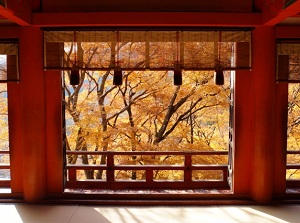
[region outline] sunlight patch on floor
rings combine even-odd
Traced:
[[[108,207],[102,206],[68,205],[40,205],[18,204],[0,204],[0,223],[81,223],[85,222],[92,223],[160,223],[164,222],[171,223],[201,222],[210,223],[220,222],[225,223],[295,223],[299,222],[300,205],[264,206],[186,206],[142,206],[138,207],[134,206],[114,206]]]
[[[145,223],[155,223],[166,222],[170,223],[193,222],[198,222],[213,223],[217,222],[240,223],[240,222],[247,223],[288,223],[291,221],[286,221],[276,217],[270,215],[260,211],[255,210],[251,208],[235,207],[187,207],[183,208],[177,207],[162,207],[128,208],[125,207],[121,208],[94,208],[106,218],[110,220],[113,219],[113,223],[125,223],[123,222],[138,223],[142,222]]]
[[[23,223],[23,222],[15,206],[16,205],[1,205],[0,212],[0,222],[3,223]]]

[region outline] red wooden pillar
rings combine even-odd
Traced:
[[[61,193],[63,190],[63,150],[62,127],[62,92],[61,71],[44,71],[45,83],[45,98],[46,106],[45,104],[46,112],[46,140],[47,162],[47,193]]]
[[[262,27],[256,27],[253,33],[253,79],[254,95],[253,93],[254,105],[253,109],[254,127],[253,131],[254,137],[252,155],[251,159],[252,163],[252,176],[251,180],[252,198],[259,203],[267,203],[271,201],[273,196],[273,182],[274,160],[274,150],[275,124],[274,120],[275,98],[275,57],[276,48],[275,39],[275,31],[274,27],[260,26]]]
[[[42,31],[36,27],[25,27],[21,29],[19,50],[20,48],[20,70],[21,102],[21,111],[22,125],[23,169],[21,166],[19,171],[23,171],[23,191],[25,202],[37,202],[44,198],[46,191],[46,178],[47,174],[46,167],[45,120],[45,106],[44,83],[43,60],[43,38]]]
[[[235,72],[234,83],[234,121],[233,119],[234,127],[233,140],[234,144],[232,153],[233,157],[233,190],[235,194],[243,196],[249,196],[250,192],[250,184],[251,180],[250,171],[250,159],[251,151],[253,147],[253,72],[244,70],[240,70]]]

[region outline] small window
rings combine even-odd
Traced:
[[[18,82],[19,81],[18,60],[18,42],[16,41],[1,41],[0,39],[0,83],[14,82]]]
[[[297,182],[298,186],[300,186],[300,106],[300,83],[294,83],[289,85],[289,90],[288,113],[288,117],[287,152],[287,163],[286,178],[291,186]]]
[[[106,189],[131,188],[163,188],[183,189],[216,188],[229,189],[228,178],[228,149],[230,101],[230,73],[238,69],[251,69],[251,30],[235,31],[222,30],[210,31],[77,31],[44,31],[44,68],[63,70],[63,76],[65,132],[64,139],[66,163],[65,168],[66,188]],[[226,83],[222,86],[215,85],[213,72],[218,69],[222,71]],[[114,80],[117,76],[121,79],[118,85]]]
[[[299,188],[300,186],[300,119],[300,77],[299,73],[300,69],[300,40],[294,39],[279,39],[277,42],[277,67],[276,80],[279,82],[286,82],[288,85],[288,93],[287,122],[287,136],[286,175],[287,185],[288,191],[295,187]]]
[[[7,90],[7,84],[3,83],[0,83],[0,193],[2,192],[3,188],[8,188],[10,185],[10,161],[9,142],[9,134],[8,121]]]

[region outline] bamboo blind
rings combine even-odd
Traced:
[[[174,69],[174,64],[180,64],[181,68],[188,70],[200,70],[215,69],[217,63],[221,65],[223,69],[251,69],[251,31],[44,31],[44,69],[70,69],[74,63],[79,63],[80,67],[86,69],[110,69],[116,66],[116,62],[123,69],[154,69],[167,70]]]
[[[0,83],[7,82],[12,82],[19,81],[18,62],[18,43],[14,43],[0,42]]]
[[[277,44],[277,71],[276,80],[278,81],[299,82],[300,82],[300,41],[290,40],[279,40]]]

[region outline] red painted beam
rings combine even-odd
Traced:
[[[279,26],[277,27],[276,28],[276,38],[300,38],[300,31],[299,27],[295,26]]]
[[[4,38],[2,39],[8,38],[6,39],[13,38],[19,38],[20,36],[20,31],[21,27],[1,27],[0,36],[0,38]]]
[[[294,16],[300,12],[300,0],[299,0],[289,6],[287,8],[283,9],[284,5],[280,6],[279,3],[276,5],[274,5],[273,12],[271,8],[269,12],[270,13],[264,13],[264,19],[263,17],[264,23],[264,25],[272,26],[276,25],[286,19],[290,17]],[[281,1],[283,0],[279,0]]]
[[[149,26],[188,26],[192,27],[199,26],[208,26],[249,27],[253,27],[258,25],[262,25],[262,13],[205,13],[183,12],[92,12],[90,13],[33,13],[32,18],[32,25],[44,27],[50,27],[78,26],[76,27],[85,26]]]
[[[0,16],[4,16],[2,17],[9,19],[10,21],[15,23],[21,26],[28,26],[30,25],[30,21],[29,21],[28,17],[30,17],[30,13],[28,10],[28,14],[20,16],[16,15],[14,11],[12,9],[8,8],[6,8],[0,5]]]

